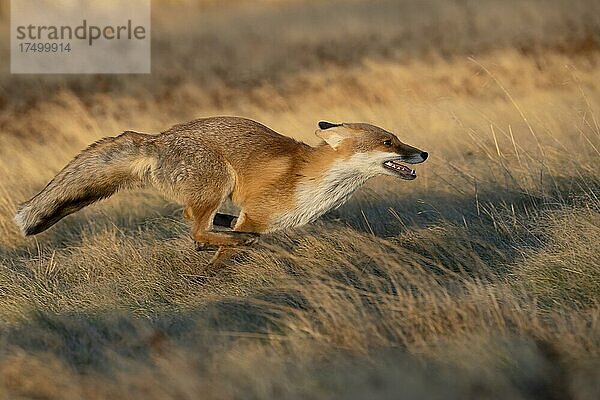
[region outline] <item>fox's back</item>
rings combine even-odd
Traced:
[[[284,136],[257,122],[249,119],[237,117],[212,117],[195,120],[174,126],[159,136],[158,142],[170,146],[178,147],[187,145],[196,146],[211,147],[225,157],[231,163],[241,162],[245,163],[255,158],[270,158],[280,156],[291,155],[304,149],[308,146],[289,137]]]

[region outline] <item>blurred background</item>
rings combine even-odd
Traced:
[[[152,2],[152,73],[148,75],[9,75],[9,1],[0,0],[0,202],[0,394],[8,398],[198,398],[217,398],[596,399],[600,393],[600,245],[600,123],[600,2],[593,0],[157,0]],[[179,122],[214,115],[237,115],[255,119],[282,133],[316,145],[313,133],[319,120],[370,122],[395,132],[401,139],[431,153],[428,162],[418,166],[418,180],[408,183],[382,177],[372,180],[345,205],[311,226],[270,237],[203,284],[196,279],[211,254],[195,252],[180,208],[150,191],[128,192],[69,217],[36,239],[22,239],[11,219],[18,204],[35,194],[79,151],[97,139],[129,130],[158,133]]]

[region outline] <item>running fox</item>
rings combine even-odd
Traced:
[[[24,235],[33,235],[44,231],[64,217],[125,188],[151,186],[184,205],[184,217],[193,220],[192,237],[197,243],[222,246],[220,254],[226,248],[253,243],[259,234],[302,225],[311,222],[329,210],[343,204],[352,193],[371,177],[386,174],[409,180],[417,178],[415,171],[401,163],[417,164],[427,160],[428,153],[403,143],[393,134],[375,126],[363,123],[341,123],[319,122],[316,135],[324,141],[316,148],[282,135],[255,121],[238,117],[211,117],[176,125],[161,134],[153,135],[127,131],[116,137],[105,138],[91,145],[72,160],[41,192],[18,208],[15,220]],[[236,219],[217,213],[221,204],[228,198],[242,210]],[[213,231],[213,224],[228,225],[233,222],[233,231]]]

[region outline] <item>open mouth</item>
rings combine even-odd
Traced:
[[[383,163],[384,168],[392,171],[399,176],[404,179],[411,180],[415,179],[417,176],[415,170],[410,168],[403,164],[402,164],[396,160],[390,160]]]

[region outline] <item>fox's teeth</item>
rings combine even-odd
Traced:
[[[391,160],[383,163],[385,166],[395,170],[404,175],[408,175],[411,176],[416,177],[416,171],[403,164]]]

